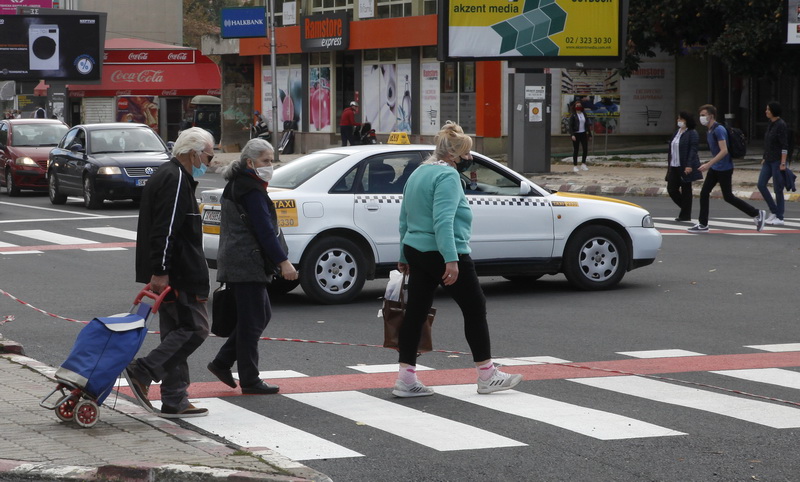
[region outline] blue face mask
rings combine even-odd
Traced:
[[[203,163],[201,161],[201,166],[199,167],[192,166],[192,176],[195,178],[203,176],[206,172],[207,170],[207,166]]]

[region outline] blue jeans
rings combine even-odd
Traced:
[[[783,193],[784,189],[784,179],[780,169],[780,160],[773,162],[764,162],[761,167],[757,185],[760,192],[767,204],[771,212],[778,218],[782,220],[784,218],[785,204]],[[773,187],[775,194],[775,200],[770,192],[767,185],[770,178],[773,180]]]

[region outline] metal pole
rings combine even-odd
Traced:
[[[274,161],[279,163],[279,151],[277,148],[278,140],[278,105],[277,103],[278,95],[276,67],[276,47],[275,30],[276,26],[275,13],[275,0],[269,0],[268,17],[268,24],[270,39],[270,59],[272,82],[272,122],[273,126],[272,133],[272,144],[274,148]]]

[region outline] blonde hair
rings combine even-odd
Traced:
[[[465,134],[461,126],[452,121],[448,120],[434,138],[435,149],[428,161],[442,160],[449,155],[459,157],[467,153],[471,150],[473,142],[471,137]]]

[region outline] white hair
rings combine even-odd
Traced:
[[[199,153],[204,151],[208,145],[214,146],[214,139],[211,133],[204,129],[197,127],[193,127],[182,131],[175,142],[172,151],[173,156],[184,154],[194,151]]]
[[[242,150],[238,161],[232,162],[223,170],[223,175],[224,179],[229,181],[233,179],[242,171],[247,168],[247,160],[249,159],[254,161],[262,156],[266,152],[274,153],[274,147],[266,140],[259,138],[249,140]]]

